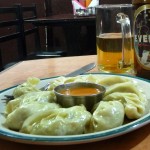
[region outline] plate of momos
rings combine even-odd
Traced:
[[[74,77],[66,77],[62,76],[43,79],[39,79],[35,77],[29,77],[24,83],[1,91],[0,96],[0,137],[18,142],[34,144],[53,145],[77,144],[98,141],[107,139],[121,135],[130,132],[143,126],[150,122],[150,115],[149,111],[150,101],[150,84],[149,80],[144,79],[132,76],[122,75],[94,73],[96,74],[91,74],[81,75]],[[100,102],[96,104],[91,111],[87,111],[84,105],[81,105],[65,108],[58,104],[54,91],[54,88],[58,85],[71,82],[90,82],[103,85],[106,87],[106,91]],[[8,102],[4,101],[5,95],[13,95],[14,99]],[[47,84],[49,85],[47,91],[41,91],[40,88]]]

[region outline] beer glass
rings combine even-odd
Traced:
[[[100,72],[113,73],[134,74],[134,60],[133,39],[132,29],[133,13],[133,8],[131,4],[103,4],[105,5],[100,5],[96,7],[96,35],[97,55],[97,65],[98,69]]]

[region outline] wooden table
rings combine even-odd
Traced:
[[[83,51],[81,48],[80,42],[81,34],[80,35],[81,28],[82,26],[86,26],[88,31],[88,43],[93,43],[91,44],[90,44],[94,50],[91,51],[95,51],[91,54],[96,54],[96,49],[95,45],[96,41],[96,18],[97,17],[93,16],[77,17],[72,14],[60,14],[58,15],[53,15],[45,17],[27,20],[24,21],[27,22],[32,23],[36,26],[45,26],[45,27],[48,32],[48,34],[46,34],[47,38],[46,36],[48,42],[45,44],[48,46],[53,46],[52,39],[53,39],[53,35],[52,28],[58,26],[63,28],[66,40],[67,46],[67,52],[68,56],[73,56],[82,55]],[[86,55],[87,53],[89,54],[87,51]],[[88,51],[87,49],[85,50]]]
[[[66,74],[80,67],[92,62],[96,62],[96,56],[94,55],[91,55],[87,56],[70,57],[58,58],[44,59],[38,60],[24,61],[19,63],[11,68],[0,73],[0,80],[1,82],[0,86],[0,90],[1,90],[22,82],[26,80],[27,77],[31,76],[35,76],[40,78],[44,78],[54,76]],[[56,146],[50,146],[34,145],[18,143],[0,139],[0,149],[3,150],[9,150],[7,149],[16,150],[38,149],[47,150],[60,150],[58,149],[65,150],[75,150],[79,149],[86,150],[118,150],[149,150],[150,148],[150,124],[147,125],[135,131],[126,134],[121,136],[106,140],[92,143],[76,145]],[[97,72],[96,68],[90,71],[93,72]]]
[[[78,17],[73,15],[74,14],[58,14],[60,15],[55,15],[39,18],[34,19],[26,20],[26,22],[31,22],[36,25],[39,26],[51,25],[56,26],[64,26],[72,24],[79,25],[80,27],[81,23],[83,24],[92,25],[94,25],[92,24],[96,22],[96,18],[93,14],[93,16],[82,16]]]

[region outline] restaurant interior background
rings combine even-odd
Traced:
[[[11,6],[15,4],[20,3],[23,5],[30,5],[34,3],[36,4],[37,10],[37,17],[40,17],[49,16],[53,14],[57,14],[62,13],[66,14],[67,13],[73,13],[72,5],[71,0],[10,0],[1,0],[0,3],[0,7],[4,7]],[[85,23],[80,29],[79,34],[80,32],[80,37],[79,42],[81,50],[82,51],[80,55],[85,55],[96,54],[95,35],[95,25],[88,27],[87,27]],[[59,26],[61,27],[48,27],[46,31],[48,41],[47,41],[49,46],[48,49],[55,49],[67,51],[67,47],[64,30],[63,27]],[[15,39],[11,41],[0,44],[2,45],[0,46],[3,63],[6,64],[12,61],[16,60],[17,51],[16,50],[17,45]],[[33,39],[33,35],[28,35],[26,45],[27,43],[27,47],[28,53],[29,53],[35,50],[35,45]],[[131,3],[131,0],[100,0],[99,4],[104,4],[113,3],[111,4]],[[40,25],[39,29],[41,44],[42,49],[45,49],[45,27]],[[7,28],[4,30],[0,30],[0,35],[4,35],[6,33],[11,32],[12,29],[13,31],[13,28]],[[53,39],[51,39],[51,34],[53,34]],[[1,17],[3,17],[7,18],[7,16],[0,16]],[[70,32],[75,32],[71,30]]]

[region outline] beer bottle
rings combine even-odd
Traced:
[[[133,4],[135,10],[134,15],[134,29],[133,27],[134,33],[134,40],[135,58],[135,68],[136,74],[137,76],[145,78],[150,79],[150,0],[132,0],[132,4]]]

